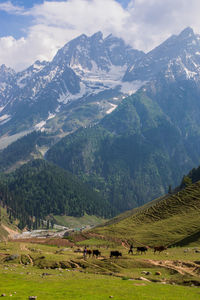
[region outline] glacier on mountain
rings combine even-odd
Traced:
[[[0,66],[0,117],[1,135],[17,131],[19,126],[21,131],[39,129],[44,130],[50,115],[57,116],[54,126],[62,126],[59,130],[74,130],[64,124],[77,109],[93,106],[90,122],[94,122],[107,114],[111,113],[124,98],[134,93],[143,86],[158,79],[165,78],[165,80],[173,82],[177,80],[189,80],[200,81],[200,37],[194,33],[191,28],[187,28],[178,35],[168,38],[165,42],[146,54],[140,51],[133,49],[121,39],[110,35],[103,39],[103,33],[99,32],[88,37],[84,34],[67,43],[64,47],[59,50],[51,62],[41,62],[37,61],[25,70],[18,73],[4,65]]]

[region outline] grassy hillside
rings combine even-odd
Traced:
[[[119,216],[109,221],[106,226],[97,228],[96,227],[95,232],[110,237],[115,237],[131,241],[136,245],[154,245],[158,244],[169,245],[186,245],[190,243],[200,245],[200,181],[188,186],[184,189],[173,195],[171,195],[156,200],[138,209],[133,210]]]

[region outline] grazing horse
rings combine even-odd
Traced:
[[[96,250],[92,250],[93,257],[94,256],[96,256],[96,258],[101,255],[101,253],[97,248]]]
[[[154,249],[154,255],[156,251],[157,252],[158,250],[159,253],[165,250],[167,250],[167,247],[165,246],[155,246]]]
[[[110,258],[113,257],[119,258],[117,257],[122,256],[122,253],[118,251],[111,251],[110,254]]]
[[[149,249],[145,246],[141,246],[143,247],[137,247],[137,253],[142,253],[140,254],[145,253],[146,255],[146,251]]]

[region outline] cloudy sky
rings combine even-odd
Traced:
[[[51,60],[58,49],[71,39],[83,33],[90,35],[98,31],[102,31],[105,36],[111,33],[122,38],[136,49],[140,49],[147,52],[173,34],[177,34],[186,27],[191,26],[196,33],[200,33],[200,20],[199,16],[200,8],[200,0],[90,0],[0,0],[0,64],[5,64],[13,68],[18,71],[27,67],[36,60]]]

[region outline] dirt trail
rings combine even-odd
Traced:
[[[30,265],[33,266],[33,261],[30,255],[28,253],[27,256],[28,257],[30,261]]]
[[[147,259],[149,260],[144,260],[146,261],[149,263],[150,263],[155,266],[163,267],[169,269],[177,271],[179,274],[184,275],[188,274],[189,275],[196,276],[200,276],[200,266],[196,264],[191,262],[175,261],[166,260],[164,261],[158,261]]]
[[[75,268],[80,268],[80,265],[76,262],[74,260],[70,260],[71,263],[77,267]]]
[[[3,224],[2,225],[2,226],[5,230],[6,231],[8,232],[8,238],[12,238],[17,234],[19,234],[19,231],[15,230],[12,229]]]

